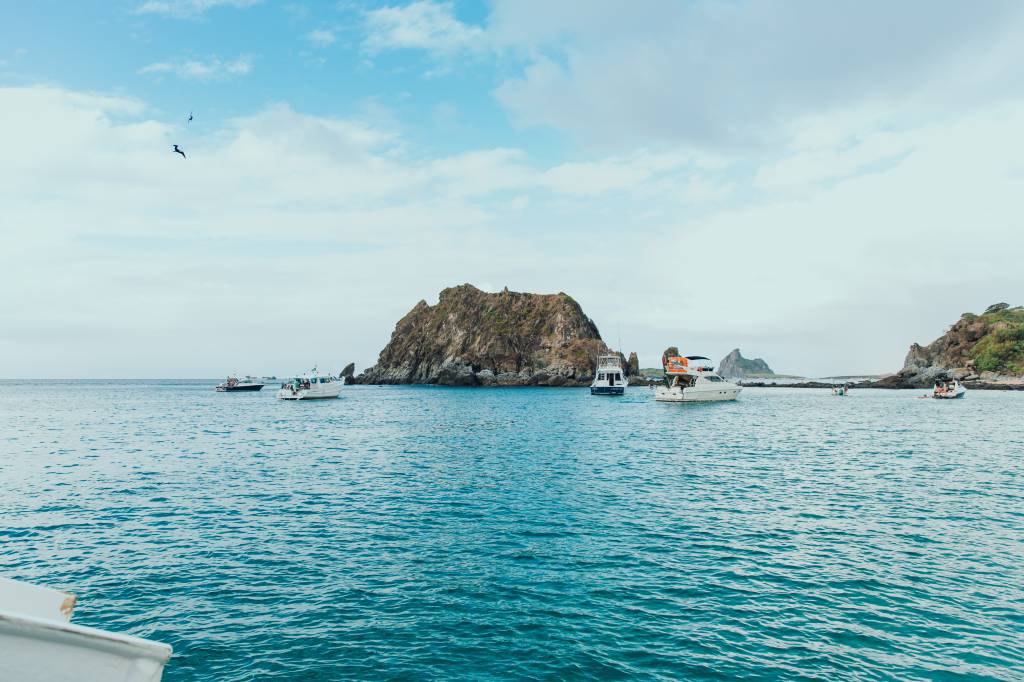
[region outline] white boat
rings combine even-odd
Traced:
[[[217,392],[258,391],[264,387],[264,382],[252,376],[247,376],[240,378],[231,376],[226,378],[225,382],[214,387]]]
[[[662,359],[665,371],[665,384],[657,387],[655,393],[655,400],[663,402],[700,402],[736,400],[742,389],[739,385],[727,381],[714,372],[714,368],[710,359],[703,356],[667,356]]]
[[[622,366],[621,359],[618,355],[608,355],[599,357],[596,375],[594,380],[590,387],[591,395],[624,395],[627,380]]]
[[[343,385],[343,381],[331,375],[320,375],[315,367],[309,374],[282,383],[277,395],[278,399],[293,400],[305,400],[335,398],[339,396]]]
[[[140,638],[72,624],[70,620],[76,599],[72,594],[0,577],[0,680],[25,682],[158,682],[173,650],[168,645]]]
[[[834,386],[832,388],[832,394],[839,396],[844,396],[848,395],[849,391],[849,386],[845,384],[844,385]]]
[[[936,399],[959,399],[965,397],[966,389],[958,380],[953,379],[935,381],[932,397]]]

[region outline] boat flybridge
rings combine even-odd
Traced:
[[[340,379],[330,375],[321,375],[315,366],[311,372],[301,377],[297,377],[282,383],[277,395],[278,399],[291,400],[303,400],[337,398],[340,394],[343,383]]]
[[[74,595],[49,588],[0,577],[0,681],[60,682],[71,680],[78,682],[160,682],[165,665],[172,654],[171,646],[159,642],[70,623],[76,600]]]
[[[627,382],[619,355],[605,355],[599,357],[596,375],[591,387],[591,395],[624,395]]]
[[[657,387],[654,400],[664,402],[695,402],[735,400],[741,391],[741,387],[724,379],[716,373],[711,360],[703,356],[665,356],[663,360],[665,384]]]

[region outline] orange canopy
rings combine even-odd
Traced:
[[[664,365],[665,373],[668,374],[687,374],[689,361],[685,357],[671,356],[665,359]]]

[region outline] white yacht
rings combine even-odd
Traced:
[[[282,383],[277,395],[278,399],[293,400],[303,400],[337,398],[340,394],[343,383],[341,379],[329,375],[320,375],[315,367],[309,374]]]
[[[254,377],[248,375],[241,378],[233,376],[227,377],[225,381],[214,388],[218,392],[228,392],[257,391],[261,390],[265,384],[260,380]]]
[[[590,387],[591,395],[624,395],[627,379],[621,363],[621,358],[617,355],[607,355],[599,357],[596,375],[594,380]]]
[[[959,399],[964,397],[966,393],[966,389],[957,379],[949,379],[936,381],[933,391],[932,397],[936,399]]]
[[[710,359],[703,356],[665,356],[663,360],[665,375],[665,384],[656,388],[655,400],[663,402],[695,402],[735,400],[741,391],[741,387],[724,379],[716,373]]]
[[[77,599],[73,594],[0,577],[0,680],[43,682],[112,682],[159,682],[172,650],[170,646],[154,641],[69,623]]]

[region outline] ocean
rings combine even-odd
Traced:
[[[341,399],[309,403],[277,401],[273,385],[255,394],[215,394],[212,381],[0,381],[0,574],[75,592],[80,598],[73,622],[165,641],[175,647],[164,680],[519,679],[1024,679],[1024,393],[973,391],[962,401],[920,400],[921,391],[860,390],[844,398],[820,389],[747,389],[734,404],[658,405],[648,388],[632,388],[625,398],[591,397],[586,389],[393,387],[346,386]]]

